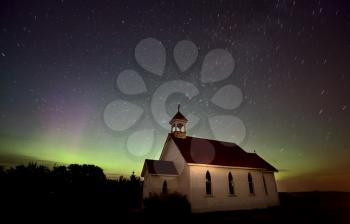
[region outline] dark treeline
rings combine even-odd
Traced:
[[[63,214],[83,211],[85,217],[89,212],[116,213],[120,213],[142,208],[142,183],[141,179],[133,174],[127,178],[121,177],[116,180],[107,179],[102,169],[93,165],[82,165],[72,164],[68,166],[57,166],[50,169],[44,166],[32,163],[25,166],[21,165],[11,168],[5,169],[0,166],[0,191],[1,205],[6,207],[9,211],[26,211],[34,209],[38,211],[55,210],[60,210]]]
[[[339,192],[314,192],[292,193],[280,193],[280,199],[281,205],[273,208],[248,211],[240,211],[218,212],[203,214],[190,214],[191,206],[184,195],[175,193],[171,194],[153,195],[142,201],[142,180],[134,175],[126,178],[122,177],[116,180],[107,179],[101,168],[93,165],[80,165],[58,166],[51,169],[33,163],[26,166],[22,165],[6,169],[0,166],[0,220],[10,220],[4,223],[41,223],[61,222],[68,223],[74,221],[78,222],[97,223],[120,223],[177,223],[184,221],[198,223],[295,223],[299,222],[320,223],[349,223],[349,193]]]

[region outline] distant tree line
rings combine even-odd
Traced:
[[[37,208],[39,210],[53,210],[62,209],[63,211],[74,213],[82,210],[86,216],[90,212],[100,212],[110,213],[127,212],[131,210],[140,209],[142,205],[142,183],[141,179],[133,174],[128,178],[120,177],[116,180],[107,179],[102,169],[93,165],[84,165],[72,164],[68,166],[56,166],[51,169],[47,167],[33,163],[26,165],[21,165],[6,169],[0,166],[0,192],[1,204],[6,205],[7,209],[22,210]]]

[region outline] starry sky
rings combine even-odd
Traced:
[[[0,164],[8,166],[35,161],[46,164],[90,163],[100,166],[109,176],[128,175],[134,170],[139,175],[145,158],[158,159],[169,129],[167,121],[177,110],[177,105],[181,103],[181,111],[189,120],[188,135],[236,142],[249,153],[254,151],[280,170],[276,175],[279,191],[337,190],[350,191],[350,146],[349,142],[350,124],[350,4],[346,1],[282,1],[151,1],[65,0],[29,1],[3,0],[0,6]],[[212,98],[218,91],[222,93]]]

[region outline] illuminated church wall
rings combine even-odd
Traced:
[[[278,194],[275,185],[275,180],[272,172],[262,172],[258,170],[221,167],[210,166],[206,165],[190,165],[190,180],[191,190],[190,199],[193,212],[200,212],[210,211],[231,210],[246,209],[265,208],[270,206],[279,205]],[[206,172],[209,171],[211,177],[212,195],[206,195]],[[233,181],[234,195],[230,195],[228,184],[228,174],[230,171],[232,175]],[[248,182],[248,173],[251,173],[254,186],[254,194],[250,194]],[[262,177],[264,175],[267,188],[268,194],[265,193]]]

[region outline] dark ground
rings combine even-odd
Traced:
[[[163,217],[158,219],[159,223],[175,222],[177,219],[181,222],[200,223],[301,223],[350,223],[350,192],[301,192],[299,193],[280,193],[280,206],[267,209],[241,211],[219,212],[197,214],[193,214],[185,218],[173,216]],[[133,221],[141,223],[145,214],[139,214],[139,216],[133,216]],[[147,223],[154,223],[153,220],[157,220],[157,217],[151,217]]]
[[[74,222],[113,223],[215,223],[316,223],[350,223],[350,193],[340,192],[305,192],[303,193],[280,193],[281,206],[266,209],[242,211],[219,212],[196,214],[192,214],[185,216],[179,215],[177,211],[170,211],[169,214],[154,213],[150,214],[140,210],[128,212],[119,212],[113,206],[113,201],[104,202],[100,200],[92,201],[88,201],[83,198],[77,202],[59,201],[55,204],[33,200],[29,201],[25,204],[6,204],[4,209],[0,210],[4,213],[1,214],[2,220],[12,220],[5,223],[15,223],[18,221],[26,221],[27,224],[30,221],[48,223],[48,221],[63,222]]]
[[[280,199],[281,205],[277,207],[266,209],[247,211],[242,211],[222,212],[203,214],[196,214],[192,216],[193,220],[200,220],[201,223],[350,223],[350,193],[332,192],[307,192],[303,193],[280,193]]]

